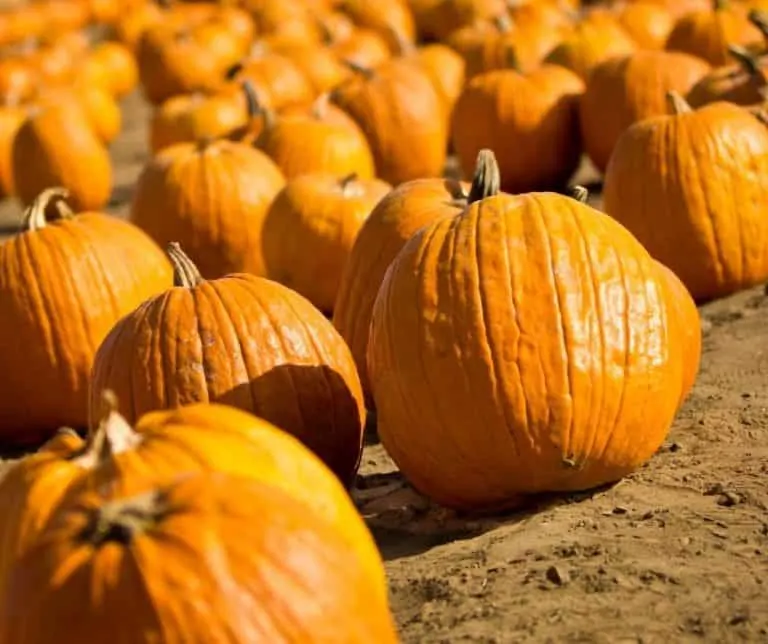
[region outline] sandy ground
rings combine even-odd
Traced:
[[[702,308],[705,329],[703,361],[698,383],[659,453],[646,468],[609,489],[567,498],[544,498],[529,510],[491,519],[459,516],[432,506],[406,485],[379,444],[367,445],[355,496],[381,548],[390,578],[392,605],[405,643],[603,642],[618,643],[768,641],[768,512],[768,299],[759,288]],[[146,107],[136,95],[126,100],[124,133],[112,148],[117,172],[111,212],[125,214],[133,183],[146,157]],[[0,205],[0,229],[10,232],[18,225],[19,209],[14,203]]]

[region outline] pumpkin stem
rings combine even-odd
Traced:
[[[225,79],[230,81],[235,79],[240,73],[243,70],[244,66],[242,61],[239,61],[228,68],[225,72]]]
[[[324,120],[327,115],[329,105],[331,98],[330,92],[325,92],[318,97],[313,104],[311,112],[313,117],[318,120]]]
[[[354,192],[353,188],[358,179],[358,175],[356,172],[352,172],[339,180],[339,185],[344,196],[350,196],[352,192]]]
[[[342,63],[354,72],[363,76],[367,79],[373,78],[375,74],[374,70],[370,68],[360,64],[353,60],[349,59],[342,59]]]
[[[467,201],[471,204],[486,198],[497,195],[500,191],[500,172],[495,155],[491,149],[482,149],[478,154],[476,162],[475,171]]]
[[[764,39],[768,41],[768,15],[766,12],[756,9],[749,10],[748,17],[749,21],[760,31]]]
[[[85,469],[93,469],[103,463],[108,461],[116,455],[133,449],[141,441],[140,437],[118,411],[118,403],[116,395],[110,390],[105,390],[101,395],[101,410],[99,423],[95,430],[89,432],[86,444],[82,452],[73,458],[72,462]]]
[[[204,281],[198,269],[189,257],[185,254],[180,245],[176,242],[170,242],[166,248],[166,252],[174,269],[174,286],[188,288],[193,288]]]
[[[154,490],[129,498],[107,502],[99,508],[93,510],[86,527],[81,534],[81,538],[87,543],[93,546],[98,547],[110,542],[128,546],[136,536],[148,530],[155,525],[165,512],[162,494],[158,491]]]
[[[668,91],[666,96],[669,108],[674,115],[680,115],[694,111],[682,95],[675,91]]]
[[[585,204],[587,203],[589,194],[588,190],[583,186],[577,185],[572,187],[569,191],[569,196],[579,202]]]
[[[763,76],[762,70],[757,60],[749,51],[742,47],[737,45],[730,45],[727,49],[730,56],[732,56],[743,69],[751,76]]]
[[[273,111],[265,107],[252,83],[247,80],[242,83],[242,89],[244,93],[246,101],[246,108],[248,116],[251,121],[260,116],[261,116],[264,122],[264,129],[271,129],[277,120]]]
[[[22,230],[27,231],[33,231],[41,229],[47,225],[48,217],[67,219],[73,218],[74,214],[70,207],[63,201],[68,198],[70,193],[66,188],[60,187],[54,187],[43,190],[35,199],[25,211],[22,224]]]
[[[387,30],[391,36],[395,44],[396,54],[400,56],[406,56],[414,54],[417,49],[413,42],[408,39],[397,29],[391,26],[387,28]]]
[[[752,112],[753,114],[763,125],[768,126],[768,112],[763,107]]]
[[[496,16],[492,19],[492,23],[495,28],[502,34],[508,34],[512,31],[514,27],[514,23],[511,17],[507,14],[503,14]]]

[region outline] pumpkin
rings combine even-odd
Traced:
[[[676,20],[687,14],[698,11],[704,11],[711,7],[712,0],[628,0],[628,5],[639,4],[653,4],[667,9]]]
[[[674,90],[685,93],[711,70],[709,65],[697,57],[685,53],[648,50],[637,52],[628,57],[611,59],[597,66],[590,76],[580,103],[580,121],[585,150],[598,170],[604,172],[616,142],[625,129],[635,122],[667,113],[666,92]]]
[[[239,90],[236,92],[223,90],[213,94],[196,93],[172,97],[155,108],[150,121],[149,134],[150,149],[156,154],[163,149],[177,143],[188,142],[197,142],[222,138],[234,133],[244,126],[248,119],[243,99]]]
[[[480,191],[481,185],[470,185],[447,179],[419,179],[400,185],[382,199],[364,222],[350,251],[340,283],[333,313],[333,323],[350,348],[358,369],[367,407],[373,410],[374,402],[371,394],[366,361],[370,324],[375,299],[388,268],[404,245],[419,229],[439,219],[456,216],[466,206],[468,193]]]
[[[339,7],[343,12],[350,16],[357,26],[374,30],[390,41],[393,48],[397,47],[396,39],[402,38],[412,42],[416,39],[416,28],[413,16],[405,0],[388,0],[384,3],[374,2],[367,0],[342,0]]]
[[[108,144],[114,141],[120,133],[122,126],[122,114],[119,105],[114,97],[105,90],[96,86],[82,85],[73,88],[97,136],[103,143]]]
[[[413,59],[430,78],[446,108],[446,115],[450,113],[465,84],[465,63],[459,54],[447,46],[437,43],[433,43],[418,48],[413,51]]]
[[[373,69],[378,67],[391,58],[392,50],[388,41],[378,33],[372,29],[359,28],[354,31],[350,37],[338,42],[329,43],[330,48],[339,60],[361,67]]]
[[[606,211],[629,229],[655,258],[675,273],[697,301],[720,297],[768,279],[768,225],[761,206],[768,198],[768,130],[748,112],[733,104],[720,102],[693,111],[679,94],[669,93],[674,113],[634,124],[619,139],[607,170],[604,185],[604,202]]]
[[[280,53],[287,57],[300,71],[311,87],[314,94],[319,95],[330,91],[339,85],[351,75],[351,70],[339,60],[338,56],[328,47],[299,43],[290,43],[274,48]]]
[[[508,9],[508,4],[506,0],[443,0],[428,9],[423,23],[429,26],[429,34],[440,41],[445,40],[456,30],[482,22],[489,21],[501,15],[505,15]]]
[[[682,384],[682,351],[669,329],[669,314],[662,285],[655,279],[653,259],[631,234],[609,217],[572,198],[552,193],[531,193],[518,196],[496,194],[499,179],[490,162],[484,163],[485,189],[470,197],[468,207],[454,218],[442,218],[424,227],[406,243],[387,272],[374,307],[368,351],[368,369],[377,410],[378,432],[384,447],[410,482],[425,495],[448,507],[471,510],[498,509],[517,503],[522,494],[586,489],[620,479],[648,460],[664,440],[678,405]]]
[[[132,50],[137,50],[144,33],[161,22],[168,20],[167,13],[162,10],[159,4],[152,2],[139,2],[128,7],[113,27],[114,34],[117,40]]]
[[[729,52],[736,62],[716,68],[704,77],[690,89],[686,95],[687,102],[694,108],[718,101],[726,101],[742,105],[749,105],[762,101],[768,84],[764,68],[759,59],[743,48],[731,45]]]
[[[319,42],[321,29],[310,8],[301,0],[281,0],[277,2],[273,0],[245,0],[243,6],[253,18],[257,33],[262,37],[267,37],[271,40],[279,38],[283,41],[300,42]]]
[[[377,174],[385,181],[396,184],[416,178],[441,176],[446,159],[447,130],[445,119],[436,116],[445,113],[445,107],[428,74],[407,59],[395,58],[375,69],[357,67],[355,76],[342,84],[332,94],[332,100],[352,116],[366,135],[373,154]]]
[[[77,210],[98,210],[108,203],[112,186],[112,166],[107,149],[99,138],[81,102],[72,98],[60,100],[53,97],[29,107],[27,117],[15,136],[12,149],[12,174],[15,186],[15,193],[24,204],[29,204],[43,190],[52,186],[61,185],[68,190],[73,207]]]
[[[0,199],[14,194],[14,188],[12,158],[13,145],[16,134],[26,118],[26,111],[22,108],[6,106],[0,108]]]
[[[86,71],[82,73],[98,76],[113,95],[121,99],[134,90],[138,82],[138,69],[135,58],[127,46],[117,42],[104,41],[91,48],[82,64]],[[88,68],[93,68],[89,73]]]
[[[67,637],[80,641],[100,641],[106,628],[118,632],[128,641],[194,641],[203,635],[210,641],[290,643],[338,641],[396,643],[398,639],[385,594],[386,586],[379,554],[362,557],[333,523],[301,496],[293,495],[272,482],[212,472],[192,474],[161,482],[150,472],[103,491],[87,490],[68,496],[28,553],[10,571],[12,590],[2,597],[0,639],[21,644],[61,642],[61,619],[68,618]],[[187,592],[168,592],[183,587]]]
[[[182,244],[205,276],[213,278],[240,271],[263,275],[265,271],[261,249],[261,228],[271,202],[286,182],[279,169],[267,156],[245,144],[223,140],[211,142],[204,140],[196,144],[180,143],[164,149],[146,165],[137,182],[129,218],[163,247],[174,240]]]
[[[323,95],[308,109],[295,109],[281,115],[264,109],[265,119],[264,126],[256,140],[256,145],[271,158],[289,179],[305,174],[325,173],[340,177],[355,173],[360,179],[372,179],[375,174],[373,155],[364,134],[356,123],[342,110],[328,102],[328,95]]]
[[[360,460],[365,413],[358,376],[348,349],[329,321],[303,297],[280,284],[248,274],[235,274],[209,282],[203,280],[195,267],[177,245],[169,245],[169,253],[176,268],[175,287],[150,300],[120,321],[101,345],[93,367],[92,403],[98,406],[101,393],[109,388],[124,402],[129,422],[149,411],[174,408],[197,402],[217,402],[250,411],[287,431],[316,453],[345,484],[352,481]]]
[[[646,0],[628,3],[618,11],[617,20],[619,24],[637,44],[640,48],[657,50],[664,49],[669,35],[674,26],[675,20],[670,10],[662,4]]]
[[[504,191],[514,192],[563,186],[576,169],[582,156],[578,130],[578,100],[584,88],[583,83],[577,75],[562,67],[553,65],[544,65],[525,76],[513,70],[498,70],[479,75],[470,81],[454,107],[451,130],[453,144],[465,175],[470,176],[480,149],[491,147],[495,149],[502,173]]]
[[[267,276],[295,290],[309,300],[320,310],[327,314],[332,314],[343,270],[360,227],[376,205],[391,189],[391,185],[376,179],[361,180],[353,174],[341,178],[328,174],[305,174],[290,181],[275,199],[264,222],[262,237]]]
[[[728,45],[745,45],[762,42],[761,33],[749,20],[744,10],[728,0],[713,0],[711,9],[692,12],[683,16],[678,20],[669,36],[666,47],[673,51],[681,51],[698,56],[714,66],[730,63],[728,51]]]
[[[34,96],[39,80],[39,73],[28,61],[21,58],[9,57],[0,61],[0,101],[5,104],[14,105],[30,100]]]
[[[586,80],[593,69],[599,64],[611,58],[630,55],[638,48],[630,36],[616,20],[597,13],[577,23],[568,35],[558,46],[553,49],[545,59],[547,63],[564,66]]]
[[[17,367],[4,371],[0,383],[0,440],[4,444],[30,445],[42,441],[63,424],[82,428],[87,423],[87,394],[91,366],[97,348],[113,325],[142,301],[168,287],[172,276],[170,264],[158,247],[139,230],[126,222],[104,214],[88,212],[74,216],[62,199],[66,198],[66,190],[50,189],[40,194],[26,211],[22,232],[0,245],[0,335],[14,340],[0,344],[0,363]]]

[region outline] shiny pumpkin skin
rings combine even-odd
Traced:
[[[96,413],[103,390],[113,390],[124,405],[129,422],[150,411],[175,408],[197,402],[217,402],[252,412],[292,434],[317,454],[346,484],[352,480],[359,464],[365,413],[359,381],[350,352],[329,321],[303,297],[280,284],[248,274],[235,274],[216,280],[200,282],[190,287],[176,287],[150,300],[120,321],[100,346],[93,370],[91,410]]]
[[[692,112],[655,118],[633,125],[619,139],[605,177],[604,198],[605,210],[630,230],[655,258],[674,271],[697,301],[721,297],[768,279],[768,220],[764,217],[763,206],[768,200],[768,130],[746,110],[729,103],[714,103]]]
[[[131,207],[130,220],[144,230],[163,247],[171,242],[180,242],[205,277],[218,277],[240,271],[263,275],[265,271],[261,249],[261,228],[271,202],[286,183],[278,167],[263,153],[244,144],[226,141],[183,143],[165,148],[146,165],[138,180]]]
[[[420,179],[402,184],[382,199],[362,225],[351,250],[340,283],[333,313],[333,324],[349,346],[357,367],[368,408],[372,409],[375,405],[370,390],[366,358],[371,317],[376,296],[389,266],[407,241],[422,227],[438,219],[457,215],[466,204],[469,185],[442,179]]]
[[[639,51],[627,57],[611,59],[597,66],[590,76],[580,103],[580,121],[585,150],[598,170],[604,172],[615,144],[622,133],[635,122],[654,116],[667,114],[666,92],[673,90],[684,94],[710,71],[709,65],[700,59],[684,53],[657,51]]]
[[[268,277],[296,290],[327,315],[333,312],[341,278],[351,250],[361,226],[374,208],[391,189],[391,185],[376,179],[360,180],[353,176],[341,178],[327,174],[305,174],[290,181],[275,199],[264,222],[263,233],[263,250]]]
[[[491,148],[496,154],[502,177],[502,190],[513,193],[530,190],[559,188],[564,185],[579,165],[581,154],[578,115],[578,100],[585,87],[580,78],[565,68],[554,65],[545,65],[526,75],[511,70],[497,70],[476,76],[468,83],[454,108],[451,127],[451,138],[465,176],[470,176],[478,153],[482,148]]]
[[[336,642],[397,641],[388,606],[383,566],[371,536],[347,496],[327,470],[288,437],[239,411],[207,406],[193,406],[185,417],[178,412],[153,417],[152,424],[167,426],[165,431],[144,434],[155,450],[142,447],[99,473],[108,486],[84,485],[71,489],[10,575],[10,592],[0,599],[0,641],[38,643],[61,641],[61,627],[35,613],[69,615],[68,638],[96,642],[107,629],[118,629],[123,637],[132,641],[156,638],[162,641],[199,641],[203,632],[207,641],[290,642],[301,641]],[[113,530],[97,535],[88,532],[101,508],[151,490],[157,491],[157,513],[145,514],[153,526],[145,531],[130,532]],[[202,447],[238,461],[238,446],[250,468],[240,473],[223,458],[203,453]],[[223,461],[224,469],[201,467],[195,460]],[[18,580],[23,560],[25,592],[19,592]],[[137,451],[153,452],[154,459],[141,459]],[[74,598],[73,588],[79,598],[67,607],[64,597]],[[190,429],[200,445],[182,434]],[[180,587],[196,589],[194,593],[171,591]],[[19,599],[28,607],[19,615]],[[173,462],[185,469],[168,469]],[[217,443],[221,430],[224,446]],[[133,608],[126,612],[128,597]]]
[[[445,119],[439,117],[445,110],[443,101],[428,74],[406,58],[396,58],[373,70],[358,73],[333,91],[332,100],[352,116],[366,135],[373,154],[377,175],[383,180],[394,185],[417,178],[437,177],[441,175],[445,164],[447,136]]]
[[[621,478],[648,460],[663,441],[678,406],[682,384],[682,352],[669,329],[665,292],[654,276],[653,260],[629,233],[609,217],[572,199],[551,193],[532,193],[516,197],[501,195],[476,202],[457,218],[440,220],[422,229],[407,243],[390,268],[375,302],[368,351],[368,365],[382,443],[405,475],[423,493],[446,506],[465,509],[499,508],[515,503],[520,494],[592,488]]]
[[[34,445],[49,437],[62,425],[84,427],[87,423],[87,401],[91,367],[98,346],[116,322],[146,299],[168,288],[172,282],[172,267],[162,252],[143,232],[126,222],[105,214],[86,212],[67,219],[53,219],[36,230],[28,230],[10,238],[0,246],[0,336],[7,339],[0,344],[0,363],[18,366],[0,374],[0,434],[3,444]]]

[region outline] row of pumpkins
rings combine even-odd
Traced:
[[[360,462],[366,416],[374,410],[382,443],[411,484],[431,499],[456,510],[502,510],[535,492],[586,489],[617,480],[645,463],[659,447],[696,378],[702,348],[696,300],[715,298],[768,279],[768,224],[760,210],[768,200],[768,118],[763,111],[763,16],[757,3],[635,2],[576,15],[577,3],[432,0],[379,3],[325,0],[244,0],[241,5],[73,3],[69,24],[60,0],[15,9],[0,30],[10,55],[1,60],[0,185],[26,205],[21,231],[0,245],[0,441],[5,445],[45,445],[13,466],[0,482],[0,643],[39,644],[66,641],[100,641],[108,631],[131,641],[243,641],[396,642],[380,555],[348,495]],[[152,155],[137,182],[128,222],[100,213],[111,191],[109,144],[120,130],[119,100],[138,84],[154,107],[150,127]],[[564,186],[585,149],[605,175],[605,214],[587,205],[587,191],[530,192]],[[88,22],[107,25],[115,39],[88,46],[79,29]],[[448,147],[453,146],[468,182],[442,178]],[[33,17],[59,15],[61,32],[41,31]]]

